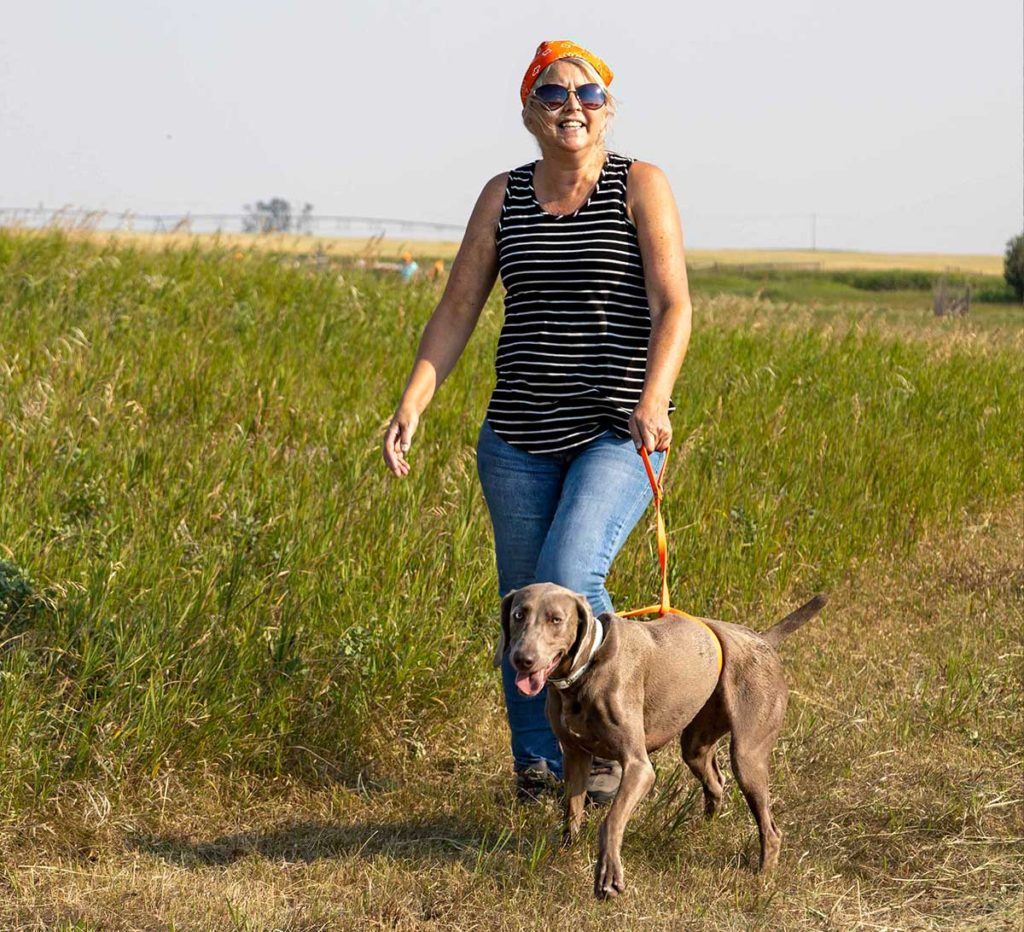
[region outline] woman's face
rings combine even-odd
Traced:
[[[543,149],[549,147],[571,152],[581,151],[593,146],[602,144],[607,120],[607,105],[594,111],[583,108],[575,94],[570,94],[564,105],[558,110],[549,111],[533,102],[534,111],[529,126]],[[596,82],[581,66],[569,61],[557,61],[537,83],[560,85],[574,91],[579,86]]]

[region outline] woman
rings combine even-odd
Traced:
[[[505,317],[496,355],[497,380],[477,442],[478,471],[494,529],[499,595],[536,581],[551,581],[585,594],[596,614],[614,609],[604,582],[612,561],[650,501],[651,492],[639,451],[644,446],[657,470],[672,437],[670,393],[687,349],[691,319],[681,227],[666,176],[656,166],[606,152],[604,141],[614,104],[608,89],[613,73],[599,57],[572,42],[543,42],[521,83],[522,120],[541,148],[542,159],[490,179],[474,209],[442,299],[425,328],[409,381],[384,439],[384,459],[396,477],[409,474],[408,452],[421,414],[464,349],[499,272],[505,289]],[[518,794],[527,799],[561,777],[561,752],[544,714],[546,687],[535,694],[527,672],[514,670],[505,656],[502,671]],[[609,801],[618,787],[617,765],[597,761],[587,790],[594,801]]]

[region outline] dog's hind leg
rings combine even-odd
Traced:
[[[761,637],[735,632],[727,647],[730,652],[716,695],[720,697],[732,731],[731,750],[732,768],[740,788],[757,823],[760,837],[760,869],[767,872],[777,865],[781,844],[781,834],[771,815],[769,796],[769,767],[770,757],[783,724],[787,703],[787,690],[778,654]]]
[[[715,755],[718,740],[729,730],[719,697],[715,694],[682,733],[680,743],[682,758],[694,775],[702,784],[704,799],[704,810],[706,818],[711,819],[720,809],[723,795],[723,777]]]
[[[731,747],[732,768],[740,788],[757,823],[760,839],[760,871],[767,872],[777,865],[781,844],[781,833],[771,815],[769,793],[769,759],[777,732],[766,736],[758,741],[752,741],[734,732]]]

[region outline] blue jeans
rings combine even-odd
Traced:
[[[585,595],[596,615],[614,608],[604,582],[612,562],[652,499],[652,493],[643,463],[631,438],[608,431],[580,448],[557,454],[532,454],[497,437],[485,418],[479,433],[477,447],[477,468],[493,526],[500,598],[512,590],[536,582],[553,582]],[[506,654],[502,661],[502,677],[515,771],[520,772],[543,761],[560,778],[562,774],[562,753],[545,715],[547,686],[535,698],[522,695],[514,686],[514,674]],[[650,456],[654,470],[659,469],[665,453],[657,452]]]

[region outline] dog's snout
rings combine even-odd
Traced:
[[[517,668],[523,671],[531,670],[535,665],[537,660],[536,655],[528,651],[517,649],[512,652],[511,659],[512,664]]]

